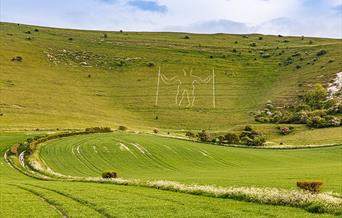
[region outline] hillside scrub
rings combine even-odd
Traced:
[[[275,107],[271,101],[267,102],[263,110],[259,111],[255,114],[255,121],[263,123],[276,123],[299,124],[305,124],[310,127],[315,128],[337,127],[341,125],[341,119],[335,116],[342,113],[342,103],[338,98],[333,96],[329,96],[328,92],[321,84],[317,84],[313,89],[305,93],[304,96],[292,104],[286,105],[283,107]]]
[[[212,136],[208,133],[203,130],[198,136],[199,141],[206,142],[211,141],[215,143],[217,142],[221,145],[230,144],[244,145],[251,146],[261,146],[265,144],[266,140],[265,136],[262,133],[255,130],[250,126],[246,126],[240,134],[232,133],[227,133],[224,135],[219,135],[215,137]]]

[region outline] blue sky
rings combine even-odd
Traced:
[[[56,1],[40,0],[0,0],[1,8],[1,21],[14,22],[46,26],[70,28],[102,30],[151,31],[174,31],[204,33],[254,33],[315,36],[322,37],[342,38],[342,0],[60,0]]]

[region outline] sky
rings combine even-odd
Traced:
[[[0,20],[4,22],[11,22],[53,27],[116,31],[120,30],[129,31],[165,31],[207,33],[232,33],[239,34],[248,33],[277,34],[287,35],[324,37],[335,38],[342,38],[342,0],[60,0],[56,1],[40,0],[0,0]]]

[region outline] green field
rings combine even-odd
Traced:
[[[50,28],[0,22],[0,217],[220,217],[337,217],[342,213],[316,211],[322,206],[313,204],[310,208],[279,203],[275,205],[247,202],[245,198],[221,198],[205,194],[183,193],[179,190],[167,191],[144,185],[143,182],[162,180],[179,182],[185,185],[195,184],[225,187],[241,187],[274,188],[287,192],[296,191],[296,181],[323,181],[322,195],[341,203],[342,185],[342,127],[317,129],[312,129],[302,124],[293,124],[294,132],[286,136],[280,135],[276,124],[264,124],[256,123],[251,113],[261,109],[269,99],[278,107],[295,100],[316,83],[321,83],[326,87],[342,69],[342,39],[258,35],[204,34],[141,32],[106,32]],[[268,147],[285,145],[292,146],[320,145],[329,147],[290,149],[256,149],[200,143],[184,139],[186,131],[198,132],[204,129],[213,134],[240,133],[247,124],[266,135]],[[106,126],[117,129],[119,125],[128,126],[128,131],[76,135],[49,140],[24,153],[16,153],[6,158],[5,152],[16,144],[38,136],[49,136],[71,130],[83,133],[85,127]],[[46,172],[31,172],[29,161],[36,158],[57,173],[71,177],[49,177],[46,181],[36,178]],[[101,174],[105,171],[116,171],[121,179],[142,181],[142,183],[123,185],[102,183]],[[192,90],[194,78],[182,77],[184,69],[188,74],[192,69],[197,81],[193,94],[178,92],[178,86],[167,82],[171,77],[182,78],[181,85],[188,90]],[[20,154],[24,154],[24,167],[20,165]],[[320,50],[326,50],[326,54],[318,56]],[[21,61],[11,60],[18,56],[22,57]],[[156,128],[159,134],[151,134]],[[86,178],[94,178],[91,183]]]
[[[188,217],[291,217],[336,217],[327,214],[321,215],[309,213],[301,209],[281,206],[274,206],[243,202],[226,199],[221,199],[184,194],[166,191],[161,191],[148,188],[128,186],[121,186],[106,184],[48,181],[40,181],[23,175],[10,167],[3,159],[4,150],[8,148],[10,144],[18,142],[35,134],[19,133],[0,133],[0,140],[1,155],[0,162],[0,176],[1,204],[0,217],[61,217],[61,213],[70,217],[173,217],[177,216]]]
[[[41,147],[40,155],[47,165],[57,172],[65,175],[76,176],[100,176],[103,171],[110,170],[118,172],[119,176],[125,178],[152,180],[172,180],[184,183],[213,184],[224,186],[249,186],[294,188],[296,181],[307,180],[318,180],[324,182],[324,190],[342,193],[341,185],[342,181],[341,175],[336,173],[336,169],[341,169],[341,164],[342,146],[328,148],[284,150],[233,148],[189,142],[182,140],[139,134],[108,133],[102,134],[69,137],[50,141]]]

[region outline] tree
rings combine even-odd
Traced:
[[[185,136],[186,136],[190,139],[195,137],[195,134],[193,132],[187,131],[189,132],[186,132]]]
[[[220,135],[220,136],[217,137],[219,144],[223,144],[225,139],[225,137]]]
[[[224,138],[227,142],[229,144],[238,144],[240,139],[238,135],[233,133],[227,133],[224,137]]]
[[[209,133],[208,133],[204,130],[203,130],[197,134],[198,139],[203,142],[205,142],[209,141],[210,136]]]
[[[304,96],[304,100],[307,105],[308,105],[313,109],[320,109],[323,107],[324,103],[324,102],[328,96],[328,93],[326,89],[320,84],[316,84],[314,88],[306,93]]]

